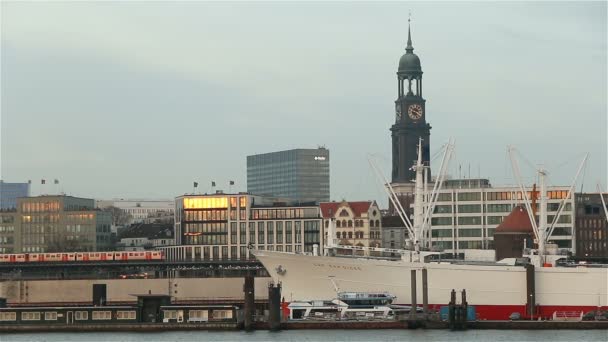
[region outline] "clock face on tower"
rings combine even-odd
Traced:
[[[408,115],[411,119],[416,120],[420,119],[422,116],[422,109],[421,105],[417,104],[413,104],[408,107]]]

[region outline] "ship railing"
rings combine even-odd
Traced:
[[[555,311],[553,314],[553,320],[560,321],[582,321],[584,313],[581,311]]]

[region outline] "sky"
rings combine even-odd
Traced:
[[[213,180],[221,190],[246,191],[246,155],[289,149],[327,146],[331,156],[331,199],[376,200],[385,205],[387,197],[367,161],[371,154],[389,179],[391,167],[390,127],[395,121],[394,104],[397,92],[396,70],[407,41],[408,13],[412,13],[412,36],[414,51],[421,59],[427,120],[431,125],[431,155],[437,154],[451,136],[456,140],[456,151],[448,172],[451,177],[488,177],[493,185],[515,185],[506,146],[514,144],[520,155],[521,172],[527,184],[534,182],[534,167],[542,165],[549,170],[549,185],[570,185],[581,159],[587,151],[591,155],[576,188],[594,192],[597,181],[607,184],[607,2],[280,2],[62,2],[0,2],[0,7],[0,153],[0,178],[11,183],[32,180],[32,194],[60,192],[91,198],[171,198],[192,191],[193,180],[199,182],[199,191],[210,191]],[[59,179],[60,186],[40,186],[40,179]],[[433,164],[437,170],[440,157]]]

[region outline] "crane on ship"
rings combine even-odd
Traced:
[[[538,224],[535,217],[536,209],[532,207],[528,192],[523,184],[520,170],[516,155],[517,150],[512,146],[508,146],[508,151],[514,176],[520,189],[521,195],[523,201],[534,232],[535,242],[537,245],[536,255],[531,256],[532,262],[538,266],[544,266],[547,254],[546,247],[564,208],[566,205],[566,200],[571,197],[578,178],[590,154],[586,154],[581,162],[566,196],[562,198],[557,211],[551,223],[547,223],[547,193],[546,178],[549,172],[541,165],[535,170],[538,176],[540,189],[539,192]],[[534,190],[531,194],[535,201],[536,197]]]
[[[606,220],[608,221],[608,208],[603,195],[601,186],[599,182],[597,184],[597,189],[601,199],[602,205],[605,215]]]
[[[368,158],[368,162],[378,178],[383,182],[383,188],[405,226],[408,233],[408,240],[409,249],[404,250],[398,249],[352,246],[339,246],[335,238],[335,224],[332,219],[328,226],[328,237],[326,241],[326,254],[334,248],[381,252],[400,254],[403,258],[409,254],[409,261],[422,262],[424,256],[433,253],[428,251],[430,247],[430,234],[432,214],[439,196],[439,192],[445,180],[448,168],[454,149],[454,142],[451,138],[443,148],[444,152],[440,167],[439,174],[433,186],[433,190],[429,193],[428,188],[429,180],[428,174],[429,166],[422,163],[422,138],[418,145],[418,159],[412,168],[416,173],[415,183],[413,223],[408,216],[391,184],[386,178],[372,158]]]

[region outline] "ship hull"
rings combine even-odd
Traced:
[[[518,312],[523,317],[529,318],[527,312],[528,294],[526,272],[525,268],[520,266],[488,266],[429,263],[411,263],[403,261],[316,256],[267,251],[254,251],[255,255],[265,267],[275,282],[281,282],[284,301],[331,299],[335,297],[337,291],[375,292],[386,291],[396,296],[394,303],[411,305],[411,271],[416,269],[417,293],[417,304],[422,304],[421,269],[426,268],[428,276],[428,301],[431,308],[436,309],[449,303],[452,289],[457,291],[466,290],[468,305],[475,305],[478,318],[492,320],[507,319],[511,313]],[[535,319],[539,316],[549,318],[557,311],[581,311],[586,312],[599,309],[608,309],[608,268],[564,268],[548,267],[536,269],[534,273],[536,301]]]

